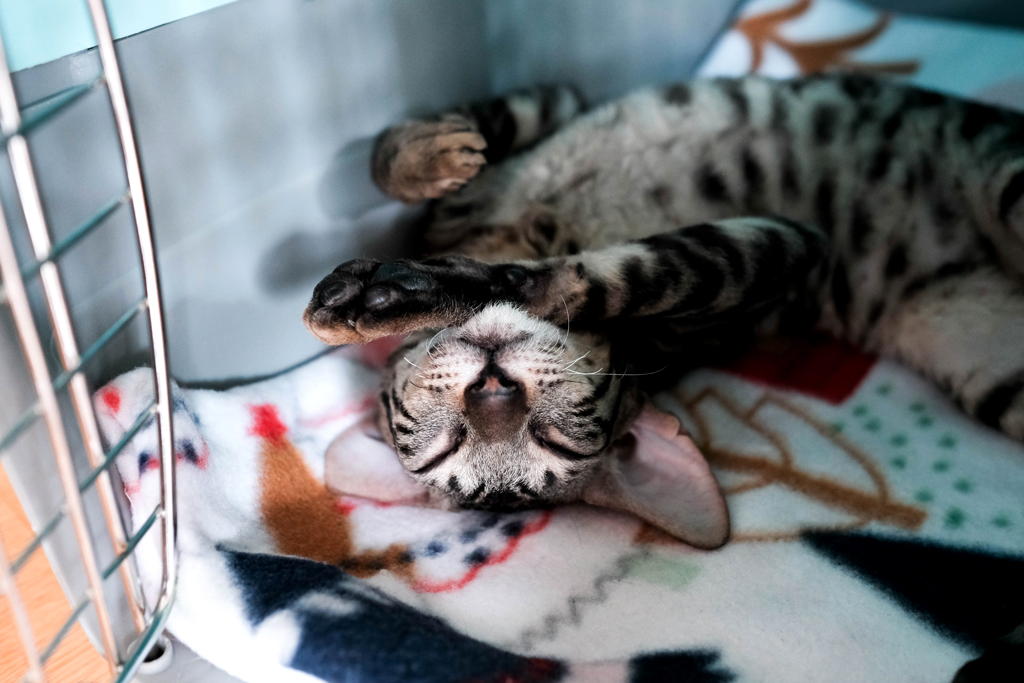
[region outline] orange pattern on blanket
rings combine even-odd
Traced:
[[[752,52],[750,72],[756,72],[762,63],[767,44],[774,44],[790,55],[802,74],[811,74],[831,70],[837,70],[873,73],[892,73],[905,74],[916,73],[921,63],[917,60],[864,63],[851,59],[849,53],[870,44],[886,29],[892,18],[889,13],[879,13],[876,22],[866,29],[843,36],[815,41],[799,42],[786,38],[780,31],[785,24],[804,15],[812,6],[814,0],[798,0],[794,4],[739,20],[733,28],[744,35],[750,43]]]
[[[337,565],[357,576],[368,577],[386,569],[408,580],[412,580],[412,561],[406,547],[394,544],[384,549],[354,553],[351,524],[347,516],[339,511],[336,497],[313,475],[300,452],[287,437],[287,429],[273,404],[262,404],[249,406],[252,421],[249,432],[263,440],[261,452],[260,501],[262,515],[279,552]]]

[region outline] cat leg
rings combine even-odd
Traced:
[[[722,219],[572,256],[542,260],[540,268],[528,270],[528,281],[539,280],[532,293],[520,302],[531,314],[557,324],[583,328],[606,328],[609,324],[626,319],[670,322],[674,327],[700,329],[730,319],[777,307],[808,289],[821,267],[827,250],[825,236],[815,228],[776,217]]]
[[[519,305],[530,314],[559,325],[570,324],[573,329],[596,329],[621,318],[668,319],[675,326],[696,329],[737,317],[751,316],[782,305],[808,288],[826,253],[825,237],[812,228],[777,218],[736,218],[694,226],[632,242],[570,256],[504,263],[486,264],[457,255],[417,262],[405,261],[382,264],[362,259],[343,264],[318,284],[303,318],[308,328],[321,340],[334,344],[367,342],[378,337],[432,327],[459,325],[488,303],[503,301]]]
[[[1017,275],[1024,277],[1024,151],[1022,151],[1001,165],[992,177],[987,197],[990,198],[987,224],[991,227],[986,232],[997,248],[997,253],[1004,268]],[[1020,136],[1024,136],[1024,124],[1021,124]]]
[[[1006,270],[1024,277],[1024,115],[974,102],[959,102],[957,107],[939,123],[944,129],[935,132],[946,136],[945,155],[934,159],[932,166],[940,169],[945,168],[953,171],[955,183],[942,188],[945,197],[935,196],[931,201],[936,204],[957,206],[960,191],[980,231],[994,244],[994,252]]]
[[[409,121],[387,129],[377,139],[372,156],[371,169],[373,180],[388,196],[409,203],[441,197],[457,190],[474,177],[485,163],[495,163],[545,137],[583,110],[583,100],[572,88],[565,86],[537,86],[513,92],[505,96],[424,119]]]
[[[970,272],[936,279],[922,288],[916,288],[880,320],[876,332],[882,351],[897,357],[943,385],[966,410],[985,424],[1003,431],[1017,439],[1024,439],[1024,289],[1003,272],[992,266],[982,266]]]

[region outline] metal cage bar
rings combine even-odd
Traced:
[[[81,364],[72,322],[58,268],[51,258],[52,245],[27,140],[22,132],[23,122],[18,107],[11,76],[4,58],[0,65],[0,128],[6,137],[6,147],[30,241],[39,265],[38,271],[64,369],[70,371]],[[70,375],[70,394],[89,460],[94,466],[102,460],[102,442],[93,409],[90,391],[84,374],[78,372]],[[81,505],[71,504],[69,509],[82,555],[90,592],[102,596],[102,580],[95,566],[95,554],[84,518],[80,523],[74,510]],[[116,552],[120,552],[124,544],[124,535],[120,528],[120,516],[109,477],[104,475],[96,485],[108,526],[111,530]],[[107,659],[112,667],[116,666],[116,645],[109,615],[104,600],[96,600],[95,610]],[[127,590],[132,594],[137,591],[135,578],[126,566],[124,576]],[[66,108],[82,96],[76,92],[74,97],[58,98],[56,103]],[[60,463],[62,480],[66,480],[65,465]],[[139,626],[144,622],[136,617]],[[50,107],[54,115],[57,107]]]
[[[10,430],[0,440],[0,455],[17,440],[20,435],[30,427],[41,414],[41,408],[37,402],[24,411]]]
[[[66,499],[65,505],[72,518],[76,538],[86,571],[89,588],[84,599],[98,605],[102,604],[102,583],[97,569],[91,540],[75,479],[70,450],[64,430],[59,406],[46,363],[45,355],[34,322],[26,290],[20,276],[16,256],[5,219],[0,214],[0,274],[4,279],[15,324],[21,340],[53,449]],[[110,644],[113,648],[105,652],[112,671],[116,666],[116,647],[112,632],[103,638],[105,648]],[[38,657],[30,666],[31,680],[41,680],[41,661]],[[17,590],[12,579],[5,588],[9,596],[16,596]],[[105,624],[109,632],[109,619]]]
[[[97,38],[102,67],[121,143],[138,238],[148,309],[156,389],[158,441],[160,454],[161,502],[163,509],[163,573],[159,599],[156,604],[156,612],[166,614],[173,599],[177,579],[176,544],[175,469],[173,426],[173,407],[159,276],[142,175],[130,114],[104,0],[88,0],[90,13]],[[148,644],[141,652],[148,652]]]
[[[11,610],[20,639],[28,661],[28,669],[27,676],[28,680],[43,681],[42,662],[40,656],[29,621],[27,612],[16,587],[14,576],[14,571],[8,562],[2,543],[0,543],[0,591],[7,595]]]
[[[19,108],[1,40],[0,49],[0,141],[6,148],[35,261],[20,267],[5,218],[0,211],[0,305],[10,305],[38,399],[0,440],[0,456],[40,417],[45,421],[65,497],[64,503],[11,564],[0,551],[0,590],[8,596],[28,660],[27,681],[45,682],[43,665],[91,603],[95,610],[105,657],[117,682],[130,679],[162,631],[175,595],[177,570],[175,550],[176,532],[173,411],[158,272],[145,198],[145,191],[124,88],[103,0],[87,0],[100,54],[102,74],[90,82],[54,94],[23,113]],[[25,133],[42,125],[93,90],[106,85],[118,133],[128,184],[128,190],[110,201],[58,243],[52,244]],[[108,218],[120,205],[131,202],[144,283],[144,297],[109,327],[83,354],[79,351],[57,261]],[[104,451],[83,367],[142,310],[147,311],[156,398],[110,451]],[[71,519],[89,586],[62,627],[41,653],[38,649],[13,577],[65,517]],[[108,470],[122,449],[155,418],[157,428],[162,500],[130,539],[123,528]],[[147,620],[142,594],[128,558],[157,521],[161,521],[163,568],[160,590]],[[103,581],[120,569],[139,636],[121,659],[103,594]],[[24,283],[35,276],[40,279],[63,370],[55,379],[51,377]],[[80,495],[95,485],[114,547],[115,559],[101,571],[98,567]],[[83,480],[77,481],[56,393],[67,388],[92,470]]]
[[[67,510],[66,506],[62,506],[50,519],[44,526],[22,550],[19,556],[11,563],[10,567],[12,574],[16,574],[21,568],[30,558],[35,551],[42,543],[57,527],[67,514]]]
[[[65,238],[53,246],[44,260],[35,262],[22,269],[22,276],[27,279],[35,275],[46,262],[54,262],[63,254],[98,227],[118,208],[130,199],[130,195],[127,190],[98,211],[73,231]]]

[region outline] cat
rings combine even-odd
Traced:
[[[858,75],[827,75],[784,81],[755,78],[701,80],[645,89],[590,111],[570,87],[538,87],[487,103],[387,128],[376,141],[372,177],[388,195],[406,202],[433,199],[424,237],[431,259],[383,263],[362,259],[342,264],[317,285],[303,318],[311,333],[329,344],[363,343],[386,335],[411,333],[388,363],[380,400],[379,429],[415,481],[461,506],[496,509],[579,500],[625,509],[695,546],[718,547],[728,538],[728,515],[711,477],[676,422],[652,408],[644,393],[678,377],[687,368],[733,356],[759,334],[816,327],[870,351],[896,357],[941,384],[967,413],[1019,440],[1024,435],[1024,116],[878,78]]]

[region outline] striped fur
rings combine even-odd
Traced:
[[[344,264],[319,284],[305,316],[310,330],[329,343],[359,342],[392,333],[432,330],[412,337],[391,366],[382,414],[399,454],[417,477],[472,505],[493,495],[503,503],[568,496],[588,470],[589,456],[600,454],[625,430],[647,382],[630,374],[655,372],[658,380],[719,354],[737,351],[753,336],[786,319],[815,324],[866,349],[895,356],[942,384],[969,413],[1019,439],[1024,438],[1024,121],[1019,115],[865,76],[828,76],[781,82],[757,78],[708,80],[644,90],[594,110],[549,133],[581,107],[569,90],[541,89],[430,121],[406,123],[381,134],[373,174],[384,190],[403,200],[437,197],[426,239],[439,258],[388,264],[360,261]],[[491,439],[467,419],[466,391],[487,368],[499,368],[493,386],[523,386],[526,400]],[[453,171],[441,162],[454,154],[465,163]],[[543,386],[534,382],[537,368],[548,369]]]

